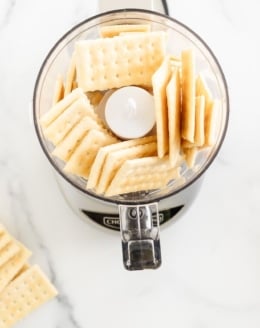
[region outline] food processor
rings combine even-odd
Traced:
[[[206,171],[217,155],[223,142],[227,128],[229,109],[228,92],[224,74],[214,54],[204,41],[193,31],[187,26],[171,17],[167,16],[167,7],[159,1],[141,1],[132,1],[129,8],[129,1],[100,1],[100,14],[85,20],[74,27],[58,40],[46,57],[42,65],[35,85],[33,103],[34,124],[40,144],[54,171],[57,182],[64,197],[76,214],[87,222],[100,226],[107,230],[121,231],[123,262],[127,270],[156,269],[161,265],[161,254],[159,232],[161,226],[165,226],[174,221],[187,210],[197,195]],[[85,179],[63,172],[64,163],[52,155],[53,145],[46,140],[39,122],[42,115],[48,111],[51,106],[54,81],[57,75],[66,71],[76,41],[98,38],[100,26],[114,25],[118,24],[150,24],[153,31],[167,31],[167,52],[179,57],[182,50],[187,48],[194,49],[197,74],[203,74],[213,96],[219,100],[218,116],[216,122],[216,137],[213,147],[202,149],[197,154],[194,166],[191,168],[184,164],[181,167],[180,177],[170,182],[165,188],[154,190],[145,190],[111,197],[107,197],[86,189],[86,183]]]

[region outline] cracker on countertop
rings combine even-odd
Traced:
[[[20,320],[27,316],[30,313],[44,303],[48,301],[57,295],[57,291],[53,285],[49,281],[45,275],[37,265],[34,265],[23,272],[15,279],[4,289],[0,295],[0,328],[7,328],[11,327]]]
[[[16,255],[11,258],[0,267],[0,293],[9,283],[13,278],[21,269],[27,261],[31,255],[31,253],[25,246],[21,245],[20,244],[21,249],[20,250]]]
[[[10,240],[4,247],[0,249],[0,267],[4,264],[14,256],[20,251],[20,248],[14,240]]]

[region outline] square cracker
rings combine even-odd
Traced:
[[[168,156],[161,159],[157,157],[147,157],[129,160],[125,161],[124,163],[117,172],[112,181],[105,194],[108,197],[131,192],[150,190],[166,187],[170,180],[175,179],[179,177],[179,169],[171,165]]]
[[[10,240],[10,242],[5,245],[1,250],[0,248],[0,267],[4,264],[10,259],[17,254],[20,250],[20,248],[14,240]]]
[[[2,231],[1,229],[1,225],[0,227],[0,250],[6,246],[12,239],[12,238],[4,229],[4,227]]]
[[[137,32],[131,31],[133,32],[122,32],[118,35],[121,36],[125,36],[129,35],[133,36],[137,35],[137,36],[143,33],[147,33],[146,32],[142,32],[142,31]]]
[[[114,137],[103,131],[100,131],[95,129],[91,129],[83,139],[75,150],[65,166],[64,169],[65,172],[77,175],[86,178],[88,178],[91,167],[94,161],[98,151],[101,147],[110,144],[115,143],[119,140]]]
[[[12,281],[14,280],[24,272],[26,271],[31,267],[29,263],[25,263],[23,266],[17,273],[13,278],[11,281]]]
[[[75,101],[80,97],[84,96],[84,95],[83,91],[79,88],[77,88],[53,106],[52,106],[50,110],[45,113],[41,116],[40,121],[41,126],[45,129],[46,128],[60,115],[64,112],[67,107],[68,107]]]
[[[95,91],[91,92],[87,92],[86,94],[90,102],[94,107],[100,104],[100,103],[104,96],[104,92],[98,91]]]
[[[20,250],[16,255],[11,258],[4,264],[0,267],[0,293],[8,284],[13,278],[21,269],[27,261],[30,256],[31,256],[31,252],[25,247],[23,245],[19,244],[20,248]]]
[[[127,149],[134,146],[141,145],[156,141],[156,137],[154,136],[149,136],[147,137],[139,138],[131,140],[120,142],[100,148],[98,152],[94,162],[91,168],[87,184],[87,189],[92,189],[96,188],[97,185],[103,169],[103,166],[105,162],[107,156],[113,152],[118,150]]]
[[[216,131],[218,118],[220,102],[217,100],[213,100],[210,104],[208,108],[207,107],[207,111],[205,114],[205,141],[204,145],[205,147],[212,146],[214,145],[216,138]]]
[[[10,259],[16,255],[20,250],[20,245],[7,231],[4,227],[5,226],[0,225],[0,267],[4,264]]]
[[[72,84],[72,91],[77,88],[78,88],[78,86],[77,81],[73,81]]]
[[[196,82],[196,95],[199,96],[204,96],[205,98],[205,117],[204,124],[205,130],[204,128],[205,138],[205,143],[204,145],[205,147],[213,145],[215,136],[215,128],[217,117],[217,112],[216,107],[218,107],[218,105],[216,101],[212,98],[211,92],[203,76],[200,74],[197,79]]]
[[[175,68],[173,71],[170,81],[167,86],[166,91],[167,95],[168,115],[169,139],[169,159],[172,165],[175,165],[180,153],[181,143],[180,122],[181,124],[181,101],[180,76],[179,69]]]
[[[126,32],[150,32],[151,28],[151,26],[147,24],[116,24],[118,25],[114,25],[102,26],[100,28],[100,35],[102,38],[118,36],[120,34]]]
[[[53,106],[61,100],[63,99],[64,95],[64,89],[63,80],[61,76],[58,76],[55,82],[54,92],[53,99]]]
[[[184,50],[181,55],[182,61],[182,115],[181,130],[182,138],[191,142],[194,142],[195,126],[195,94],[196,90],[195,85],[195,61],[194,52],[190,49],[188,50]]]
[[[76,79],[76,62],[75,51],[72,55],[67,72],[66,77],[64,90],[64,94],[65,96],[69,94],[73,89],[73,83]]]
[[[182,64],[181,59],[172,55],[169,56],[169,57],[172,68],[181,68]]]
[[[161,158],[168,152],[169,144],[168,112],[167,105],[166,88],[171,76],[171,66],[170,62],[169,57],[166,57],[163,62],[159,68],[152,77],[153,92],[155,105],[156,123],[157,138],[158,150],[158,157]]]
[[[204,145],[205,139],[205,99],[204,95],[200,95],[202,96],[196,96],[195,101],[195,127],[194,142],[191,142],[186,140],[182,140],[181,146],[182,144],[183,149],[195,147],[201,147]]]
[[[116,36],[112,38],[108,38],[78,41],[76,44],[76,62],[77,78],[78,84],[85,92],[89,91],[104,90],[131,85],[135,85],[150,86],[152,76],[163,60],[166,50],[166,33],[161,32],[149,32],[136,35]]]
[[[126,160],[139,158],[156,155],[157,151],[157,144],[158,143],[154,142],[149,143],[115,151],[107,155],[100,177],[96,190],[97,194],[101,194],[105,192],[117,171],[120,167]]]
[[[59,158],[64,161],[68,161],[70,157],[74,151],[80,143],[83,138],[87,133],[90,129],[96,129],[101,130],[104,128],[99,124],[98,124],[96,120],[95,120],[91,117],[86,116],[81,120],[79,121],[65,137],[55,148],[51,154]]]
[[[44,303],[48,301],[57,295],[57,291],[54,287],[49,281],[45,275],[38,266],[34,265],[28,269],[19,276],[9,284],[6,288],[0,295],[0,328],[8,328],[12,326],[20,320],[27,316],[30,313]]]
[[[196,96],[195,115],[195,128],[194,145],[200,147],[204,145],[205,135],[204,131],[205,111],[205,97],[203,96],[198,96],[197,98]]]
[[[202,74],[199,74],[197,78],[196,79],[196,96],[204,96],[205,98],[205,102],[206,106],[210,104],[212,101],[212,95],[210,90],[205,80],[205,79]]]
[[[192,168],[195,164],[196,156],[198,152],[198,148],[196,147],[191,147],[189,148],[185,148],[184,150],[184,154],[187,166],[189,167],[187,168]]]
[[[89,116],[94,118],[97,116],[94,112],[93,108],[86,97],[81,97],[75,101],[53,122],[43,131],[46,138],[52,142],[55,145],[62,141],[69,131],[85,116]]]
[[[183,149],[195,147],[195,144],[190,142],[186,140],[182,140],[181,143],[182,150]]]

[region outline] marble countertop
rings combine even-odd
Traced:
[[[119,234],[99,229],[78,219],[65,202],[58,188],[52,171],[37,141],[31,119],[31,105],[33,89],[37,73],[46,54],[60,36],[78,22],[97,13],[98,9],[97,1],[0,0],[0,39],[1,43],[0,80],[0,220],[13,234],[33,251],[32,262],[40,264],[43,269],[59,290],[59,297],[39,309],[16,326],[22,328],[55,328],[142,327],[215,328],[260,328],[260,133],[259,84],[260,68],[259,15],[260,5],[258,0],[199,0],[195,1],[183,0],[169,1],[170,14],[196,31],[214,51],[225,73],[229,87],[231,110],[229,129],[223,146],[217,158],[208,171],[198,198],[187,213],[174,224],[162,230],[163,266],[156,271],[128,272],[122,266]]]

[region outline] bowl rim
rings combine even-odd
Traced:
[[[75,25],[59,38],[52,47],[51,47],[41,65],[35,81],[33,92],[33,119],[35,131],[41,147],[47,158],[57,173],[61,175],[67,182],[77,189],[85,194],[89,197],[92,197],[108,203],[127,205],[146,204],[153,202],[158,202],[163,199],[171,197],[179,193],[190,186],[202,176],[213,162],[220,150],[226,136],[229,121],[230,111],[230,102],[227,81],[221,66],[216,56],[206,42],[191,28],[176,19],[161,13],[146,9],[124,8],[125,9],[120,9],[108,11],[92,16]],[[74,31],[83,25],[94,20],[110,15],[124,13],[129,13],[150,14],[169,20],[185,29],[195,37],[204,46],[211,56],[218,69],[224,86],[226,105],[226,117],[221,137],[219,142],[212,156],[205,165],[203,169],[186,183],[179,188],[150,200],[146,199],[140,200],[125,200],[110,198],[100,195],[94,193],[85,189],[72,180],[61,170],[56,166],[55,162],[47,150],[42,139],[36,111],[36,106],[37,94],[42,74],[49,59],[54,51],[62,41]]]

